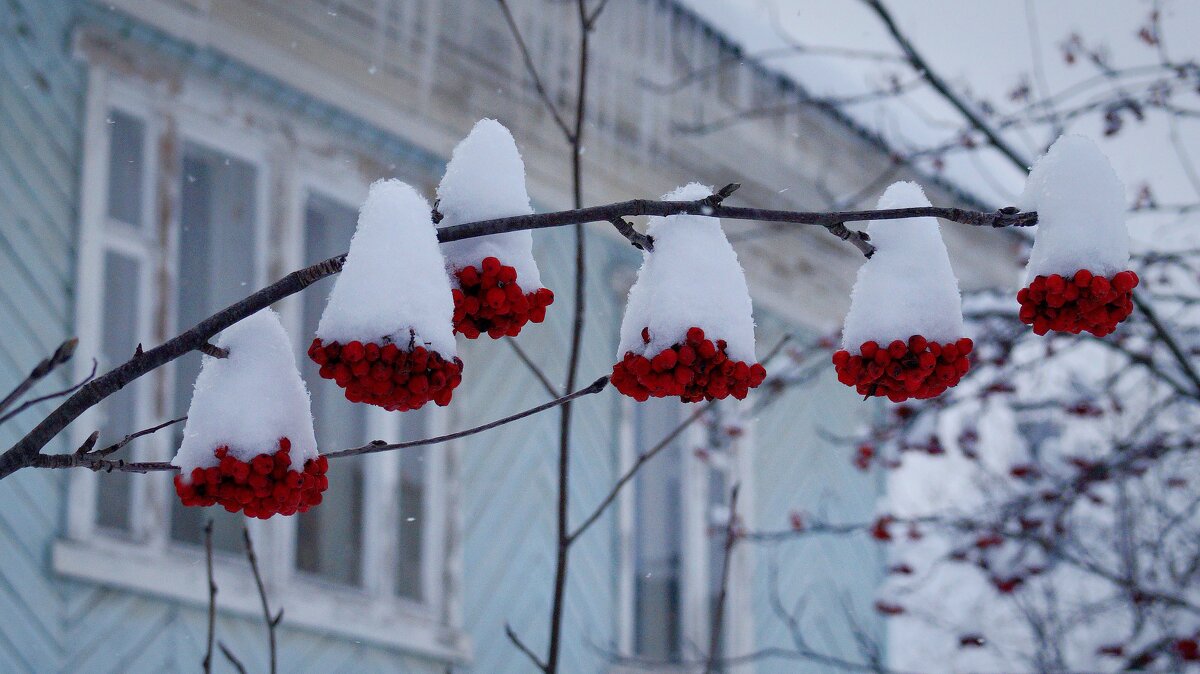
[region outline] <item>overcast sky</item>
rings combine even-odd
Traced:
[[[1023,79],[1030,83],[1034,98],[1061,92],[1099,74],[1094,66],[1084,63],[1068,66],[1059,46],[1074,32],[1090,45],[1105,45],[1115,68],[1157,63],[1157,52],[1136,36],[1156,3],[1134,0],[931,0],[911,1],[887,0],[887,6],[935,70],[951,82],[995,103],[1001,112],[1015,108],[1007,96]],[[853,0],[684,0],[700,14],[722,28],[751,54],[788,45],[781,32],[799,44],[900,53],[878,18],[860,2]],[[1067,130],[1096,138],[1115,164],[1131,202],[1141,184],[1150,183],[1160,203],[1179,203],[1200,201],[1170,142],[1170,128],[1164,114],[1152,113],[1144,123],[1130,121],[1117,137],[1104,138],[1102,115],[1095,112],[1069,125]],[[960,124],[958,115],[931,90],[924,88],[887,102],[856,105],[850,110],[856,118],[880,132],[898,149],[915,149],[953,138]],[[767,63],[801,80],[815,95],[850,94],[877,89],[896,74],[905,82],[913,73],[901,64],[819,55],[797,55],[770,59]],[[945,175],[989,201],[1011,204],[1023,185],[1023,176],[999,158],[960,153],[947,157]],[[1200,1],[1163,0],[1163,42],[1173,61],[1200,60]],[[1178,235],[1180,223],[1199,221],[1200,213],[1189,218],[1138,217],[1131,221],[1137,239],[1160,239],[1166,228]],[[1200,118],[1179,122],[1178,133],[1190,155],[1200,161]],[[1049,135],[1043,131],[1009,137],[1033,159]],[[1175,102],[1200,110],[1195,80]],[[1094,86],[1073,100],[1081,102],[1104,92]]]

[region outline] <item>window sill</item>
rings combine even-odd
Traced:
[[[467,664],[471,657],[469,640],[465,634],[415,613],[411,605],[403,600],[381,601],[358,592],[338,590],[321,584],[298,579],[286,586],[267,587],[271,605],[284,609],[284,626],[337,635],[449,663]],[[203,607],[208,605],[206,569],[201,557],[181,550],[156,551],[131,543],[99,537],[88,541],[61,539],[54,544],[52,558],[54,571],[62,575]],[[253,619],[262,619],[262,608],[252,575],[244,562],[214,557],[214,578],[219,588],[217,603],[218,611]]]

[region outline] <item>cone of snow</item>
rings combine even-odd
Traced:
[[[647,233],[654,239],[653,251],[644,253],[644,260],[630,292],[621,328],[621,340],[611,382],[620,392],[642,402],[651,397],[677,396],[685,402],[719,399],[732,395],[740,400],[765,379],[766,369],[755,361],[754,326],[751,303],[742,268],[717,219],[693,214],[651,218]],[[662,197],[668,201],[689,201],[702,199],[714,193],[710,188],[694,182]]]
[[[970,339],[965,338],[959,290],[936,219],[928,217],[873,222],[867,228],[877,250],[858,272],[843,330],[843,348],[832,355],[840,382],[853,387],[863,396],[884,396],[897,403],[910,398],[931,398],[957,383],[970,367],[967,356],[973,347]],[[890,186],[879,200],[878,209],[930,206],[919,184],[900,181]]]
[[[171,463],[181,470],[174,480],[177,493],[185,507],[220,505],[230,512],[244,511],[246,515],[265,519],[275,514],[290,515],[320,503],[327,485],[327,459],[318,455],[308,393],[296,366],[290,341],[274,311],[263,310],[226,329],[215,344],[229,352],[226,358],[205,357],[195,385],[180,448]]]
[[[392,410],[406,411],[419,408],[431,400],[443,406],[450,402],[453,389],[461,382],[462,362],[458,359],[452,327],[453,301],[428,202],[408,185],[394,179],[374,182],[360,211],[358,224],[343,269],[336,281],[308,354],[320,367],[320,375],[337,383],[351,402],[364,402]]]
[[[1032,168],[1019,206],[1039,212],[1037,232],[1026,274],[1026,287],[1019,291],[1020,318],[1041,336],[1051,330],[1077,334],[1084,330],[1100,337],[1109,334],[1133,311],[1132,293],[1139,281],[1135,272],[1126,269],[1129,259],[1129,238],[1124,219],[1124,189],[1109,161],[1090,139],[1072,134],[1059,138]]]
[[[527,229],[445,243],[442,247],[453,288],[455,330],[471,340],[485,333],[491,337],[516,336],[527,322],[542,323],[547,308],[554,300],[553,292],[542,286],[539,271],[532,253],[532,235]],[[500,123],[490,118],[478,122],[467,137],[456,146],[438,189],[438,207],[443,216],[441,227],[482,220],[529,214],[533,212],[526,189],[524,164],[511,133]]]

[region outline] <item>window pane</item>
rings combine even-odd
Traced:
[[[363,471],[367,462],[353,459],[331,467],[328,476],[330,484],[319,507],[297,516],[296,565],[299,570],[318,575],[335,582],[357,585],[361,583],[361,541],[363,522],[362,506],[364,495]],[[316,364],[303,355],[299,358],[302,374],[310,390],[319,448],[326,451],[361,445],[370,440],[366,406],[348,403],[339,387],[319,377]],[[305,214],[305,261],[318,261],[346,251],[356,226],[357,214],[355,209],[319,195],[309,195]],[[314,334],[327,297],[332,287],[333,278],[321,279],[302,294],[303,307],[302,332],[297,341],[301,352],[305,352]]]
[[[422,585],[422,555],[424,540],[424,532],[427,522],[425,503],[428,466],[429,447],[417,447],[401,450],[399,533],[399,549],[396,582],[397,594],[418,601],[423,600]],[[407,412],[403,414],[403,440],[413,440],[428,436],[430,407],[426,406],[419,410]]]
[[[681,610],[682,499],[684,495],[682,488],[683,453],[679,442],[675,442],[639,470],[635,478],[635,566],[634,599],[635,653],[653,659],[671,660],[680,658]],[[656,444],[678,424],[680,404],[669,400],[653,399],[636,405],[634,420],[635,453],[640,453]]]
[[[106,369],[125,361],[133,355],[137,342],[137,321],[139,301],[139,263],[133,258],[109,251],[105,256],[105,271],[103,301],[101,368]],[[97,523],[101,526],[128,531],[130,527],[130,490],[132,483],[131,474],[119,471],[103,476],[98,482]],[[136,429],[136,385],[126,387],[106,399],[99,408],[101,434],[97,446],[103,447],[117,441]]]
[[[239,299],[254,289],[255,276],[256,170],[251,164],[192,143],[184,145],[180,188],[179,279],[176,301],[178,329],[186,330],[207,316]],[[210,516],[215,520],[214,547],[241,554],[243,516],[228,513],[218,506],[202,509],[182,506],[173,498],[172,537],[176,540],[199,544],[203,543],[203,524]],[[174,402],[176,417],[185,414],[201,361],[200,353],[191,353],[177,360]],[[181,430],[174,433],[175,442],[179,442]]]
[[[110,137],[108,199],[108,216],[134,226],[142,225],[144,123],[131,115],[113,110],[108,115]]]

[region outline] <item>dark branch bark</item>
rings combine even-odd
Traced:
[[[547,670],[547,665],[523,642],[507,622],[505,625],[505,632],[507,636],[517,649],[523,653],[537,668],[543,671]]]
[[[0,416],[0,425],[37,404],[45,401],[70,395],[86,384],[94,379],[98,366],[98,362],[93,358],[91,370],[87,375],[77,383],[63,389],[35,398],[26,401],[6,414]]]
[[[477,434],[536,414],[588,395],[599,393],[608,385],[608,376],[603,376],[586,387],[537,406],[479,426],[435,437],[394,443],[377,440],[362,446],[322,454],[331,459],[437,444]],[[111,471],[144,473],[162,471],[174,471],[179,469],[168,462],[145,462],[135,463],[101,458],[95,452],[87,454],[38,454],[32,465],[43,468],[87,468],[97,471]],[[174,420],[161,425],[157,429],[180,421]],[[138,432],[144,435],[152,429]]]
[[[78,344],[78,338],[70,338],[59,345],[53,354],[39,362],[27,377],[14,388],[0,403],[0,413],[2,413],[19,399],[26,392],[39,381],[50,374],[58,367],[70,360]]]
[[[730,565],[733,550],[737,540],[737,508],[739,489],[739,485],[735,484],[731,491],[729,516],[725,532],[725,539],[723,547],[722,569],[717,600],[713,615],[710,635],[709,654],[705,669],[705,674],[712,674],[719,663],[720,655],[720,646],[728,588]]]
[[[202,663],[205,674],[211,674],[213,661],[212,657],[215,632],[216,600],[218,589],[214,579],[213,568],[213,553],[212,542],[213,520],[209,519],[204,528],[204,541],[209,598],[207,624],[207,642],[206,653]]]
[[[268,634],[270,670],[271,674],[276,674],[277,668],[276,628],[282,619],[283,614],[282,610],[272,617],[264,584],[257,563],[257,559],[248,529],[243,528],[243,536],[247,559],[252,571],[262,608],[264,621],[266,625]]]
[[[23,467],[74,467],[38,459],[40,450],[81,414],[138,378],[202,346],[222,330],[278,301],[301,291],[318,280],[339,272],[345,260],[344,253],[294,272],[203,320],[195,326],[155,348],[135,354],[133,358],[83,386],[0,456],[0,480]],[[833,231],[845,222],[923,217],[936,217],[973,226],[1004,227],[1022,227],[1036,224],[1037,213],[1003,209],[990,214],[956,208],[924,207],[867,211],[801,212],[712,205],[708,199],[689,202],[635,200],[588,208],[488,220],[438,229],[438,241],[447,242],[506,232],[610,221],[623,216],[693,214],[732,219],[769,221],[823,226]],[[873,249],[862,233],[851,231],[848,239],[866,254]]]

